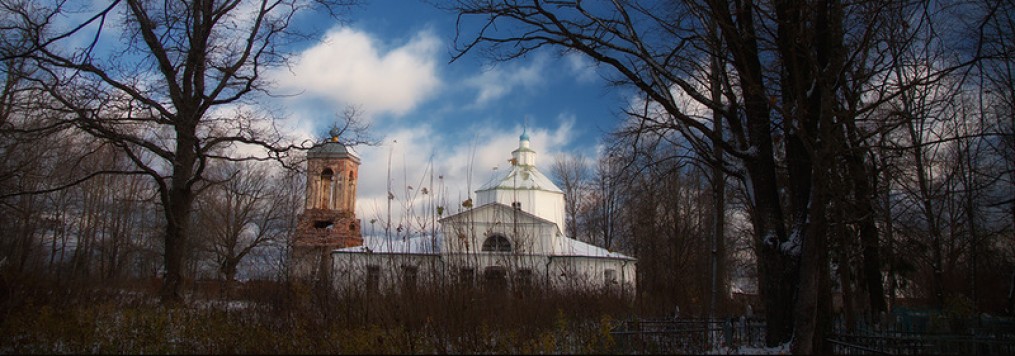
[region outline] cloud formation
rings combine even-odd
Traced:
[[[590,83],[596,81],[599,77],[596,65],[588,57],[574,53],[569,53],[563,56],[568,69],[578,83]]]
[[[417,33],[410,40],[398,47],[386,48],[369,34],[350,28],[339,28],[328,32],[319,44],[305,50],[297,56],[290,71],[284,70],[273,73],[273,77],[282,88],[304,91],[308,95],[338,104],[359,106],[369,115],[388,113],[398,116],[405,115],[422,102],[434,95],[442,85],[437,68],[437,54],[440,42],[434,34],[425,30]]]
[[[465,80],[463,85],[476,91],[476,98],[471,106],[480,107],[497,100],[520,88],[533,88],[543,82],[543,70],[546,64],[546,57],[538,56],[526,64],[504,64],[483,71],[479,74]]]

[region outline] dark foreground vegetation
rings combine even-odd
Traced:
[[[1015,311],[1015,13],[1013,1],[509,1],[463,0],[440,3],[455,16],[454,59],[475,54],[497,63],[531,57],[549,49],[593,61],[607,80],[633,93],[599,158],[563,158],[553,175],[566,193],[567,235],[638,258],[638,314],[729,317],[750,311],[765,318],[767,347],[791,343],[793,353],[832,353],[826,338],[840,318],[845,325],[885,323],[903,307],[941,314],[1011,317]],[[268,99],[286,94],[262,74],[283,69],[300,55],[289,45],[319,37],[290,28],[300,9],[340,15],[354,0],[315,0],[312,6],[274,6],[293,2],[262,0],[260,8],[231,1],[112,1],[109,5],[78,1],[0,0],[0,209],[0,253],[2,352],[239,352],[608,352],[604,317],[622,315],[623,303],[596,296],[519,295],[501,299],[444,289],[392,297],[341,295],[293,284],[238,287],[221,294],[186,285],[188,279],[281,275],[282,256],[304,202],[302,173],[277,167],[302,167],[304,144],[273,129],[286,112]],[[409,224],[398,238],[433,229],[435,223]],[[372,224],[391,227],[393,221],[364,216]],[[158,283],[136,282],[146,276],[162,276]],[[353,129],[356,114],[340,117]],[[259,21],[208,21],[254,17]],[[266,271],[246,271],[243,262]]]
[[[340,294],[297,282],[247,282],[226,289],[223,284],[188,284],[185,305],[167,307],[157,302],[157,281],[124,281],[118,285],[58,284],[47,281],[6,275],[0,287],[0,354],[77,354],[81,353],[150,354],[228,354],[377,354],[492,353],[501,354],[566,353],[614,353],[615,342],[608,331],[630,310],[627,304],[607,294],[594,293],[565,295],[538,291],[522,294],[487,294],[477,289],[419,289],[412,293]]]

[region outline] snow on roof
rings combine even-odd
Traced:
[[[405,238],[401,237],[387,238],[383,236],[364,236],[364,245],[339,249],[335,252],[356,253],[377,253],[400,254],[439,254],[441,237],[418,236]],[[556,256],[610,258],[634,260],[634,258],[580,241],[564,237],[556,239]]]
[[[413,254],[434,254],[440,252],[440,238],[428,236],[404,237],[397,237],[387,238],[383,236],[364,236],[364,245],[339,249],[335,250],[339,252],[380,253]]]
[[[538,170],[531,166],[513,165],[510,172],[500,180],[495,179],[481,187],[477,192],[481,191],[499,189],[506,189],[510,190],[515,189],[532,189],[549,191],[554,192],[562,192],[552,181]]]
[[[558,245],[556,250],[559,251],[558,256],[594,257],[613,258],[635,260],[633,257],[628,256],[616,252],[612,252],[606,249],[577,240],[565,237],[555,239]]]
[[[555,223],[532,213],[519,209],[517,210],[502,203],[496,202],[489,202],[491,203],[486,203],[475,208],[450,215],[439,220],[443,224],[447,221],[454,221],[470,214],[475,214],[480,211],[486,209],[499,209],[508,212],[517,212],[519,217],[523,217],[526,219],[530,219],[538,223],[555,224]]]

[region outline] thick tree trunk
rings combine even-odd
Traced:
[[[836,254],[839,262],[837,270],[841,286],[842,314],[847,331],[852,332],[855,325],[855,307],[853,301],[854,300],[852,286],[853,281],[850,277],[851,268],[848,254],[844,249],[840,249]]]
[[[854,150],[847,155],[847,162],[853,182],[855,214],[859,217],[860,230],[859,234],[862,250],[862,261],[864,278],[868,293],[871,309],[875,321],[880,319],[875,317],[887,310],[884,294],[884,290],[880,268],[880,260],[878,232],[875,222],[876,215],[874,209],[873,202],[875,198],[867,172],[859,153]]]
[[[772,98],[767,93],[754,17],[757,9],[753,1],[738,2],[716,2],[709,5],[724,42],[732,56],[731,64],[736,70],[743,101],[743,121],[732,115],[727,121],[732,132],[739,132],[748,142],[748,155],[743,160],[746,171],[749,199],[753,203],[751,217],[754,230],[759,279],[759,290],[764,305],[767,328],[766,341],[767,346],[777,346],[790,340],[793,334],[793,314],[797,281],[798,258],[785,253],[781,248],[787,237],[776,175],[775,152],[772,136],[773,128],[771,109]]]
[[[790,340],[793,334],[793,315],[797,282],[798,264],[796,257],[785,253],[781,246],[786,240],[786,233],[782,223],[782,216],[775,182],[774,161],[770,152],[761,154],[760,163],[748,164],[755,194],[753,220],[756,236],[756,248],[758,252],[759,291],[765,306],[766,328],[766,345],[777,346]]]
[[[807,226],[806,231],[799,231],[794,233],[803,233],[806,237],[803,241],[800,269],[800,282],[796,313],[794,343],[792,349],[794,354],[827,354],[831,352],[824,341],[830,320],[831,311],[829,273],[828,269],[827,228],[825,213],[827,202],[827,196],[822,185],[816,185],[812,195],[811,214],[811,222]]]
[[[164,242],[164,265],[166,269],[160,294],[162,303],[170,305],[182,303],[182,298],[179,292],[182,282],[183,250],[183,242],[186,229],[185,224],[178,221],[173,221],[179,219],[181,214],[172,210],[177,210],[176,206],[167,209],[166,215],[169,221]]]
[[[176,146],[176,160],[173,166],[173,172],[167,197],[168,201],[164,203],[167,222],[167,229],[164,244],[164,263],[166,270],[160,295],[162,303],[170,305],[178,304],[183,301],[180,291],[183,278],[182,274],[184,259],[184,251],[190,228],[190,218],[194,194],[191,184],[197,155],[195,151],[196,141],[194,129],[178,131]]]

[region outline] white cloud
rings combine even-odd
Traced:
[[[442,84],[437,72],[436,57],[440,42],[432,32],[424,30],[399,47],[386,49],[370,34],[349,28],[341,28],[328,32],[319,44],[304,51],[297,56],[291,71],[283,70],[273,73],[274,79],[284,88],[304,91],[310,95],[343,104],[361,106],[368,116],[386,112],[398,115],[404,115],[420,103],[435,94]]]
[[[464,81],[465,87],[474,88],[477,94],[472,106],[480,107],[490,102],[502,98],[517,88],[533,88],[543,82],[543,69],[546,63],[545,57],[538,56],[526,65],[511,63],[485,70],[479,74]]]
[[[584,56],[576,53],[567,53],[564,57],[567,67],[574,77],[577,82],[584,83],[589,83],[594,81],[599,77],[596,70],[596,65],[591,60]]]

